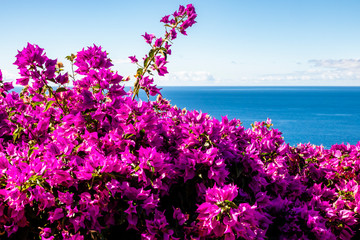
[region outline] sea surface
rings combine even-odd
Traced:
[[[221,116],[228,116],[229,119],[237,118],[242,122],[244,127],[250,128],[252,122],[266,121],[267,117],[271,119],[273,124],[273,128],[279,129],[282,133],[285,141],[291,145],[296,145],[300,143],[309,143],[317,145],[322,145],[328,149],[334,144],[349,143],[354,145],[360,141],[360,87],[163,87],[162,93],[164,97],[170,100],[172,104],[182,108],[186,107],[187,110],[199,110],[221,120]]]
[[[300,143],[309,143],[317,145],[322,145],[326,148],[330,148],[331,145],[344,143],[357,144],[360,140],[360,87],[162,87],[162,93],[164,98],[171,100],[171,104],[189,110],[197,110],[219,119],[224,115],[231,119],[235,118],[240,120],[245,128],[250,128],[252,122],[266,121],[269,117],[272,121],[273,127],[279,130],[287,143],[294,146]],[[21,89],[15,87],[15,91],[19,92]]]

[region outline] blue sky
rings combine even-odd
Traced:
[[[17,50],[22,49],[28,42],[37,44],[45,50],[50,58],[57,58],[67,64],[64,57],[94,43],[103,46],[113,60],[116,69],[123,76],[133,75],[136,68],[127,57],[134,54],[140,59],[149,49],[141,36],[144,32],[153,33],[157,36],[162,36],[164,28],[159,21],[163,16],[176,10],[180,4],[193,3],[198,14],[197,23],[188,32],[188,36],[181,36],[175,40],[169,60],[168,69],[170,73],[167,77],[158,77],[154,80],[160,85],[185,85],[190,86],[203,85],[278,86],[316,85],[321,86],[360,86],[360,1],[356,0],[299,0],[289,1],[255,0],[232,0],[224,1],[204,0],[184,1],[169,0],[105,1],[67,1],[35,1],[2,0],[0,11],[0,67],[7,81],[15,79],[17,74],[16,68],[13,64]]]

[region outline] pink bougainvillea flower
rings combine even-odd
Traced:
[[[78,52],[75,61],[74,65],[78,67],[79,68],[75,71],[78,73],[83,75],[89,73],[90,70],[93,69],[109,68],[109,67],[113,66],[110,59],[109,59],[107,54],[106,51],[102,51],[102,47],[94,45],[91,47],[89,47],[85,50],[84,48],[82,51]]]
[[[13,63],[18,66],[19,69],[24,68],[25,68],[31,65],[34,66],[42,66],[48,58],[46,56],[43,52],[45,50],[36,45],[35,45],[28,43],[26,47],[21,51],[18,51],[18,53],[16,56],[17,60]]]
[[[148,44],[151,44],[153,39],[156,37],[152,34],[148,34],[146,31],[144,35],[142,35],[145,40]]]
[[[168,41],[167,43],[166,41],[164,46],[167,51],[167,54],[170,55],[171,55],[171,48],[170,50],[171,45],[169,43],[168,45]]]
[[[152,84],[153,84],[154,81],[153,78],[146,76],[144,77],[140,80],[140,86],[147,87],[148,87]]]
[[[184,15],[186,9],[185,8],[183,5],[180,5],[178,10],[177,13],[179,16]]]
[[[138,59],[134,56],[129,56],[129,60],[130,59],[132,63],[137,63],[138,61]]]
[[[163,39],[162,38],[158,38],[158,40],[157,38],[154,44],[154,47],[160,47],[162,45],[163,41]]]
[[[13,85],[13,83],[11,82],[4,82],[3,85],[4,90],[7,91],[8,91],[14,88]]]
[[[61,208],[57,208],[53,211],[50,211],[49,213],[49,217],[48,219],[51,223],[64,217],[63,209]]]
[[[16,84],[18,84],[24,86],[28,85],[29,81],[29,77],[22,77],[24,78],[20,78],[16,79]]]
[[[123,211],[128,214],[127,219],[129,224],[128,229],[133,229],[137,230],[136,224],[137,226],[138,218],[137,213],[136,206],[133,205],[133,201],[129,201],[129,208],[127,210]]]
[[[64,73],[66,74],[60,74],[56,77],[55,81],[60,84],[62,84],[62,85],[67,83],[69,82],[69,78],[68,73]]]
[[[40,233],[41,238],[45,240],[52,240],[56,238],[53,236],[51,236],[51,228],[44,228]]]
[[[155,60],[156,70],[157,70],[159,75],[162,76],[163,76],[168,73],[167,68],[166,66],[165,68],[165,65],[167,62],[164,57],[158,56],[159,55],[155,56]]]
[[[163,17],[160,21],[161,22],[165,23],[165,24],[169,23],[169,19],[170,15],[167,15]]]
[[[174,212],[173,214],[173,218],[177,220],[179,224],[179,225],[183,225],[189,218],[189,214],[183,214],[181,210],[182,209],[177,208],[173,208]]]
[[[177,33],[175,29],[176,28],[173,28],[170,30],[171,40],[173,40],[177,38]]]

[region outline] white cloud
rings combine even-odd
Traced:
[[[160,78],[155,79],[155,81],[158,85],[163,86],[192,86],[211,85],[215,85],[217,82],[215,78],[211,73],[203,71],[190,72],[184,71],[180,71],[182,72],[178,72],[168,73],[170,74],[166,77]]]
[[[1,69],[3,76],[3,80],[6,81],[13,81],[19,77],[19,75],[15,72],[11,72],[4,69]]]
[[[274,84],[293,85],[356,85],[360,85],[360,59],[326,59],[324,60],[309,60],[307,63],[311,65],[306,69],[302,71],[298,71],[290,73],[280,74],[270,74],[264,75],[259,78],[260,81],[270,82]]]
[[[316,67],[321,67],[334,69],[341,70],[346,70],[344,69],[351,70],[360,71],[360,59],[340,59],[336,60],[332,59],[322,60],[318,60],[314,59],[316,60],[309,60],[308,62],[312,64]]]

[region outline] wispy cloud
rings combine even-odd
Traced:
[[[289,73],[281,74],[269,74],[261,76],[258,80],[265,81],[269,81],[275,84],[298,85],[360,85],[360,59],[327,59],[321,60],[313,59],[308,61],[308,68],[302,71],[297,71]]]
[[[360,69],[360,59],[337,59],[339,60],[334,59],[318,60],[314,59],[307,61],[311,64],[316,67],[329,68],[339,70],[348,70],[359,71]]]
[[[19,77],[19,75],[15,72],[11,72],[4,69],[0,70],[2,71],[4,81],[13,81]]]
[[[157,80],[158,85],[167,86],[187,86],[192,85],[190,86],[209,85],[215,85],[217,81],[216,80],[215,78],[211,73],[202,71],[190,72],[184,71],[180,71],[182,72],[175,72],[171,73],[166,77],[157,79],[156,82]]]

